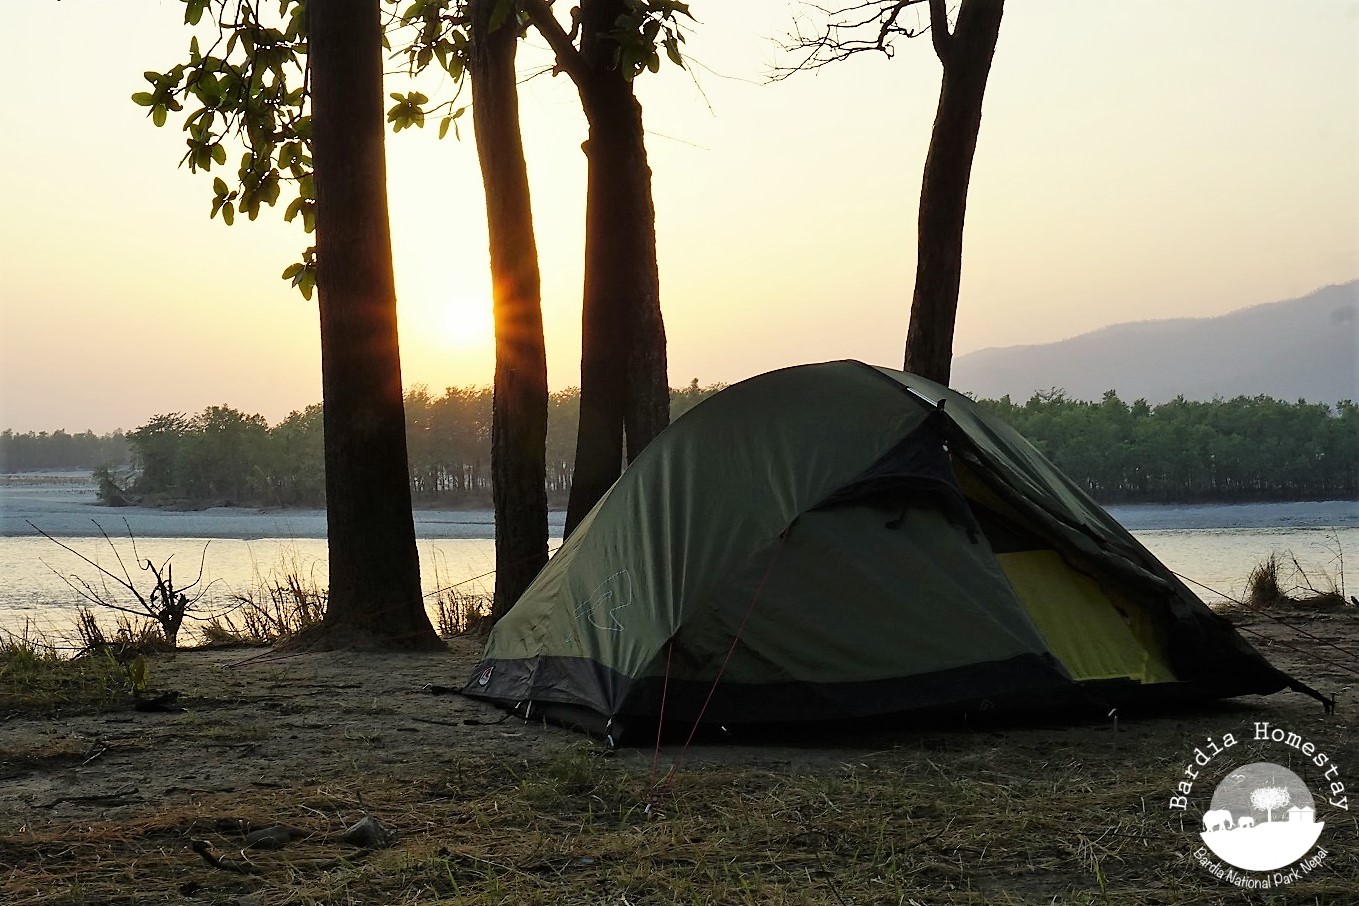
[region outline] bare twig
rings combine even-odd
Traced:
[[[134,582],[117,546],[109,535],[97,521],[92,520],[117,561],[121,576],[28,521],[28,525],[39,534],[95,569],[100,577],[101,589],[79,575],[65,575],[43,561],[47,567],[82,599],[90,604],[137,617],[149,617],[159,624],[167,642],[174,645],[185,618],[214,619],[190,614],[217,581],[202,585],[209,542],[204,544],[196,577],[190,585],[175,588],[171,554],[158,567],[151,559],[142,559],[129,524],[124,520],[134,557],[142,570],[151,574],[155,582],[148,596],[141,593]],[[111,581],[134,599],[138,608],[118,603],[110,587]]]
[[[894,55],[894,42],[897,37],[914,38],[932,30],[935,49],[941,60],[945,58],[950,35],[947,30],[947,15],[943,0],[929,0],[930,16],[927,22],[907,25],[902,22],[903,12],[927,0],[865,0],[853,5],[834,9],[808,4],[825,22],[818,33],[805,33],[800,22],[794,22],[794,33],[788,37],[783,48],[801,57],[794,65],[776,67],[771,75],[772,81],[780,81],[796,73],[816,70],[828,64],[841,61],[861,52],[879,52],[890,58]]]

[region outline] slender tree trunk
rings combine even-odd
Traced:
[[[964,221],[970,177],[980,127],[984,94],[995,50],[1003,9],[1003,0],[962,0],[955,29],[949,34],[943,0],[930,0],[932,36],[943,67],[942,86],[923,177],[918,220],[918,260],[905,355],[905,369],[945,385],[949,382],[961,272]]]
[[[540,280],[527,174],[519,122],[515,62],[518,34],[513,16],[493,31],[489,25],[496,0],[471,0],[468,9],[472,32],[470,63],[475,136],[485,189],[495,318],[496,356],[492,418],[491,468],[496,530],[496,573],[493,618],[498,620],[514,604],[547,560],[546,432],[548,399],[546,357],[541,307]]]
[[[319,646],[352,647],[434,648],[441,645],[424,610],[411,508],[386,186],[379,0],[326,0],[309,5],[309,45],[313,100],[313,150],[317,208],[317,261],[321,335],[330,592],[324,624],[310,642]]]
[[[568,535],[621,474],[626,436],[626,455],[629,462],[668,424],[669,401],[665,335],[660,300],[651,173],[646,155],[641,105],[615,59],[617,44],[607,36],[613,22],[626,11],[624,0],[584,0],[581,4],[581,52],[586,71],[575,76],[588,124],[585,274],[584,278],[581,404],[575,466],[565,528]]]

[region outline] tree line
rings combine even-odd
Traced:
[[[996,401],[978,401],[1034,443],[1053,463],[1101,503],[1237,502],[1263,500],[1359,499],[1359,404],[1346,400],[1334,407],[1300,400],[1293,404],[1263,395],[1205,402],[1178,398],[1155,407],[1140,399],[1129,405],[1109,390],[1099,402],[1072,400],[1055,389],[1016,405],[1008,396]]]
[[[113,485],[104,485],[104,493],[154,505],[325,506],[326,500],[322,405],[316,404],[292,413],[273,427],[259,414],[248,414],[228,406],[213,406],[192,417],[181,413],[159,414],[125,436],[122,447],[110,448],[121,455],[100,465],[127,465],[122,474],[110,468]],[[490,387],[450,387],[437,396],[419,384],[404,394],[410,492],[416,505],[489,505],[493,477],[490,469],[493,393]],[[545,494],[558,504],[565,504],[571,488],[580,403],[577,387],[550,393]],[[670,415],[677,416],[724,385],[700,386],[695,379],[688,387],[670,390]]]
[[[1099,401],[1074,400],[1054,389],[1017,404],[1009,398],[977,401],[1026,437],[1094,498],[1104,503],[1234,502],[1260,500],[1359,499],[1359,404],[1344,400],[1335,407],[1302,401],[1291,403],[1261,396],[1199,402],[1179,398],[1157,406],[1140,399],[1129,405],[1111,390]],[[271,427],[263,417],[216,405],[196,415],[159,414],[129,434],[0,433],[0,460],[7,470],[112,467],[115,484],[103,490],[149,503],[222,504],[276,507],[325,505],[321,405],[295,412]],[[417,506],[490,505],[493,390],[488,387],[452,387],[437,395],[419,385],[404,393],[411,497]],[[579,390],[572,388],[549,394],[545,496],[560,507],[570,496],[579,413]],[[694,382],[669,392],[672,419],[722,387]]]
[[[0,433],[0,472],[11,473],[40,470],[92,470],[102,465],[115,465],[127,462],[130,451],[125,435],[120,431],[100,436],[89,430],[78,434],[71,434],[64,430],[20,433],[7,429]]]

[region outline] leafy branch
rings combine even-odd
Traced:
[[[148,70],[143,74],[150,87],[131,96],[158,128],[166,125],[172,114],[183,116],[186,150],[179,163],[193,172],[227,168],[232,145],[243,150],[234,178],[213,177],[209,217],[233,226],[237,213],[255,221],[263,207],[273,207],[286,198],[285,222],[299,221],[307,234],[314,232],[317,203],[312,172],[310,93],[305,0],[277,0],[277,15],[268,15],[261,0],[183,0],[185,25],[205,32],[209,19],[211,43],[204,51],[197,33],[191,37],[187,59],[162,72]],[[465,0],[414,0],[398,11],[399,0],[383,0],[391,9],[385,12],[383,42],[413,79],[435,64],[457,85],[452,96],[435,104],[421,91],[392,92],[387,118],[394,132],[425,125],[427,119],[438,117],[441,140],[451,131],[459,138],[458,123],[468,107],[460,103],[470,48]],[[687,4],[674,0],[626,0],[626,12],[618,17],[609,35],[617,43],[618,62],[630,80],[645,70],[658,71],[661,51],[683,68],[681,18],[693,19]],[[491,27],[515,27],[521,35],[528,28],[534,4],[551,19],[550,4],[542,0],[496,0]],[[310,301],[315,290],[316,256],[312,245],[281,274]],[[578,21],[567,38],[568,44],[577,37]]]
[[[265,20],[259,0],[185,0],[184,24],[196,28],[207,14],[215,26],[214,40],[204,53],[197,34],[191,37],[187,62],[177,64],[164,72],[148,71],[144,74],[152,89],[132,94],[132,102],[146,108],[154,126],[164,126],[171,113],[183,113],[187,150],[180,163],[194,173],[228,165],[228,143],[244,148],[234,181],[214,177],[210,216],[232,226],[237,212],[254,221],[264,206],[275,207],[287,189],[291,197],[283,218],[290,223],[299,218],[306,233],[315,228],[315,196],[312,175],[305,0],[278,0],[278,17]],[[315,285],[314,252],[310,249],[284,273],[309,300]]]
[[[682,69],[686,68],[680,49],[685,40],[680,21],[682,17],[695,21],[687,3],[676,0],[626,0],[627,11],[618,17],[608,35],[617,43],[619,59],[615,62],[622,67],[626,79],[631,80],[645,71],[658,72],[661,64],[659,51],[663,50],[670,61]]]

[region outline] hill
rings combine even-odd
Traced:
[[[1172,319],[1119,324],[1065,340],[1046,344],[984,349],[955,359],[952,386],[982,398],[998,398],[1008,393],[1016,402],[1053,387],[1064,389],[1070,398],[1096,400],[1112,388],[1126,401],[1144,398],[1154,404],[1182,395],[1189,399],[1265,395],[1292,402],[1300,398],[1334,405],[1338,400],[1359,398],[1359,280],[1318,290],[1302,298],[1253,306],[1216,317]]]

